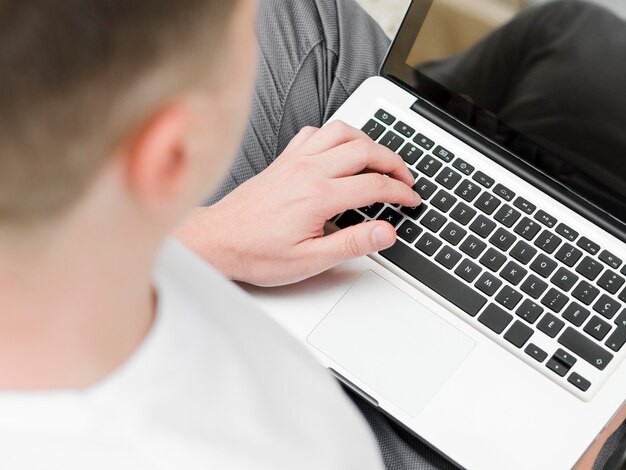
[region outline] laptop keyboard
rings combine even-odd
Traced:
[[[626,268],[621,259],[538,207],[539,201],[528,201],[488,175],[477,169],[423,134],[381,109],[362,129],[373,139],[403,157],[416,179],[414,188],[423,198],[422,206],[413,208],[392,206],[380,203],[343,213],[334,222],[341,229],[372,219],[384,220],[396,227],[399,240],[393,247],[379,254],[455,305],[475,320],[506,340],[516,350],[532,358],[535,365],[550,370],[556,380],[566,380],[584,393],[591,387],[591,382],[576,369],[582,360],[602,372],[626,344]],[[555,343],[548,353],[535,343],[546,345],[545,340],[535,341],[540,334]]]

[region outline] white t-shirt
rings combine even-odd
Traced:
[[[88,390],[34,393],[0,393],[0,469],[81,469],[269,469],[273,470],[338,469],[381,470],[383,466],[375,441],[364,420],[323,368],[314,361],[307,351],[257,308],[245,293],[175,241],[168,240],[158,261],[154,277],[159,299],[155,324],[139,350],[117,371],[100,384]]]

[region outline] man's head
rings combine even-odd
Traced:
[[[161,0],[139,1],[117,0],[86,0],[30,1],[0,0],[0,232],[31,230],[59,219],[92,198],[106,197],[112,212],[118,207],[131,212],[171,224],[182,209],[210,191],[223,176],[245,125],[250,91],[256,62],[253,28],[255,0]]]

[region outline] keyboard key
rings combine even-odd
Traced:
[[[475,168],[471,165],[461,159],[456,159],[453,164],[452,166],[456,169],[460,171],[464,174],[469,176],[470,175],[474,172]]]
[[[599,341],[603,340],[610,331],[611,329],[611,325],[603,320],[599,316],[594,316],[586,325],[583,330],[594,338]]]
[[[387,250],[380,252],[382,256],[396,265],[434,291],[471,316],[476,316],[488,300],[473,288],[466,285],[436,264],[402,243],[397,243]]]
[[[536,273],[545,278],[548,278],[554,271],[558,265],[555,261],[542,254],[541,254],[531,263],[530,268]]]
[[[448,168],[441,171],[436,177],[436,181],[446,188],[451,190],[460,182],[462,178],[460,174]]]
[[[477,259],[483,252],[487,248],[486,244],[471,234],[463,243],[460,247],[461,251],[469,256],[474,259]]]
[[[490,239],[490,242],[495,246],[504,252],[508,251],[518,238],[506,230],[500,227]]]
[[[550,313],[546,313],[540,321],[537,326],[538,329],[543,332],[551,338],[555,338],[565,325],[565,323]]]
[[[360,212],[371,218],[375,218],[381,211],[383,209],[384,205],[383,203],[376,203],[369,206],[364,207],[359,209]]]
[[[603,294],[596,303],[592,309],[597,312],[604,316],[604,317],[608,319],[612,319],[618,312],[620,308],[620,303],[614,300],[606,294]]]
[[[485,294],[490,297],[494,295],[499,289],[503,285],[502,281],[497,278],[489,273],[485,272],[479,279],[476,283],[475,286]]]
[[[363,216],[352,210],[349,210],[342,215],[335,223],[336,226],[341,229],[347,228],[358,224],[364,222],[365,218]]]
[[[490,220],[483,215],[479,215],[470,226],[470,230],[478,235],[483,238],[487,238],[496,228],[496,223]]]
[[[392,131],[388,131],[381,139],[379,143],[384,146],[395,152],[397,151],[404,142],[405,140]]]
[[[527,294],[535,300],[539,298],[548,288],[548,284],[534,275],[530,275],[521,285],[521,290]]]
[[[434,155],[448,163],[452,161],[454,159],[455,155],[444,148],[440,146],[437,146],[433,152]]]
[[[474,281],[478,276],[482,270],[479,266],[469,260],[465,259],[461,263],[454,272],[466,281],[470,283]]]
[[[560,268],[551,279],[551,282],[566,292],[570,291],[578,281],[580,278],[565,268]]]
[[[603,269],[603,266],[597,261],[588,256],[586,256],[578,265],[576,268],[576,272],[580,273],[589,280],[591,281],[595,280]]]
[[[514,201],[514,206],[522,211],[527,214],[530,215],[538,208],[533,204],[521,197],[519,197]]]
[[[539,210],[535,215],[534,219],[551,228],[555,226],[558,222],[557,219],[543,211],[544,210]]]
[[[572,384],[582,391],[585,392],[590,388],[591,384],[589,381],[574,371],[568,378],[568,382]]]
[[[464,180],[455,191],[455,194],[459,196],[467,202],[471,203],[481,192],[481,188],[474,183],[468,180]]]
[[[625,281],[622,277],[607,269],[600,278],[597,283],[600,287],[612,294],[616,294],[621,287]]]
[[[551,370],[557,374],[558,376],[563,377],[569,372],[570,368],[556,359],[552,358],[547,362],[546,366]]]
[[[534,332],[533,330],[520,321],[516,321],[506,333],[505,332],[504,338],[512,344],[518,348],[520,348],[524,346],[532,336]]]
[[[505,227],[510,228],[517,222],[521,216],[521,214],[510,206],[506,204],[495,213],[494,217],[498,222],[502,223]]]
[[[394,128],[397,132],[405,137],[409,138],[412,137],[415,132],[415,129],[414,129],[403,122],[399,121],[394,127]]]
[[[558,342],[573,353],[600,370],[604,370],[614,356],[596,343],[571,327],[568,327],[563,334],[559,337]]]
[[[502,277],[514,286],[517,286],[524,278],[528,272],[523,268],[516,263],[511,261],[506,266],[501,272],[500,275]]]
[[[544,310],[541,306],[529,300],[525,300],[516,311],[516,314],[521,318],[530,324],[534,324],[541,315],[543,314]]]
[[[481,257],[480,262],[481,264],[489,269],[494,272],[497,272],[503,266],[507,259],[506,256],[501,253],[493,248],[489,248],[489,250]]]
[[[395,227],[400,223],[403,218],[402,214],[401,214],[390,208],[386,208],[377,218],[379,220],[383,220],[389,223]]]
[[[380,109],[375,115],[376,118],[388,125],[390,125],[394,123],[396,119],[396,118],[382,109]]]
[[[590,312],[576,302],[571,302],[562,315],[564,318],[574,325],[580,327],[590,315]]]
[[[624,309],[618,316],[614,321],[614,322],[618,327],[619,328],[626,327],[626,309]]]
[[[560,348],[555,352],[553,357],[561,362],[567,366],[572,367],[574,366],[577,361],[577,358],[572,355],[568,352]]]
[[[436,211],[431,209],[420,221],[421,224],[426,227],[430,230],[436,233],[444,226],[447,221],[445,217]]]
[[[488,215],[490,215],[500,206],[501,202],[498,198],[486,192],[483,192],[473,205]]]
[[[583,237],[577,242],[577,246],[581,248],[586,251],[592,255],[596,255],[600,250],[600,246],[594,242],[585,237]]]
[[[598,289],[582,280],[574,290],[572,294],[575,298],[582,302],[585,305],[589,306],[596,299],[600,292]]]
[[[474,174],[473,179],[477,182],[483,186],[487,188],[491,188],[495,183],[495,180],[487,175],[480,171],[479,171]]]
[[[477,212],[462,202],[458,203],[450,214],[452,218],[464,226],[467,226],[472,219],[473,219]]]
[[[620,301],[621,301],[626,303],[626,289],[622,291],[618,297]]]
[[[459,244],[467,234],[467,231],[463,229],[454,223],[450,222],[444,229],[441,233],[441,237],[452,245],[455,246]]]
[[[416,167],[420,171],[430,177],[433,177],[443,166],[443,164],[430,155],[425,155],[419,162]]]
[[[548,357],[548,354],[540,348],[534,344],[530,343],[525,349],[525,353],[534,359],[541,363]]]
[[[555,230],[560,235],[571,242],[575,241],[578,237],[579,233],[562,223],[560,224],[559,224]]]
[[[436,261],[448,269],[454,268],[462,258],[462,255],[450,247],[444,246],[439,252],[435,258]]]
[[[414,138],[414,142],[416,143],[423,148],[427,150],[431,150],[434,147],[435,143],[427,137],[420,133]]]
[[[573,267],[578,261],[582,256],[582,252],[568,243],[567,243],[561,247],[556,254],[555,257],[569,267]]]
[[[540,232],[541,228],[539,224],[526,217],[516,226],[514,231],[528,241],[532,241],[539,232]]]
[[[610,336],[605,344],[609,347],[612,351],[619,352],[626,343],[626,327],[619,327]]]
[[[401,212],[408,217],[414,220],[418,220],[420,216],[427,212],[428,206],[423,203],[418,206],[414,207],[402,207]]]
[[[397,231],[397,235],[402,239],[411,245],[416,240],[423,230],[414,223],[409,221],[404,221]]]
[[[367,123],[361,130],[366,133],[372,140],[376,141],[382,135],[386,128],[375,120],[371,119]]]
[[[429,233],[425,233],[419,240],[416,245],[417,248],[424,253],[429,256],[431,256],[440,248],[443,243],[439,240]]]
[[[610,267],[617,270],[623,264],[622,260],[606,250],[605,250],[599,255],[600,260],[607,264]]]
[[[439,209],[443,212],[446,213],[451,210],[454,205],[456,204],[457,200],[454,196],[452,196],[444,190],[440,190],[432,199],[431,202],[433,206]]]
[[[505,200],[509,202],[513,200],[515,197],[515,193],[501,184],[497,184],[493,190],[494,193],[501,197]]]
[[[489,304],[483,313],[479,316],[478,321],[486,326],[497,334],[501,334],[511,322],[513,320],[513,316],[500,308],[493,304]]]
[[[556,289],[552,288],[546,294],[541,301],[543,305],[547,307],[554,312],[557,313],[561,312],[569,300],[567,296]]]
[[[427,179],[423,177],[421,177],[412,188],[421,196],[422,200],[426,200],[430,199],[437,189],[436,185]]]
[[[529,245],[523,241],[519,241],[510,252],[511,256],[523,264],[526,265],[532,260],[537,253],[537,250]]]
[[[399,154],[407,164],[412,165],[416,163],[418,159],[422,156],[424,152],[413,144],[412,143],[408,143],[400,150]]]
[[[549,254],[555,253],[554,252],[562,242],[562,239],[554,234],[546,230],[544,230],[540,236],[536,240],[534,244],[539,248]]]
[[[523,297],[520,293],[508,286],[504,286],[501,290],[496,297],[496,301],[503,306],[509,310],[513,310],[521,301]]]

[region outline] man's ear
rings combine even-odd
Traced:
[[[133,134],[122,147],[122,155],[125,162],[125,171],[129,188],[140,204],[150,211],[159,211],[172,206],[179,206],[186,195],[188,182],[192,168],[186,145],[186,140],[192,120],[192,112],[190,103],[178,101],[164,106],[158,111]]]

